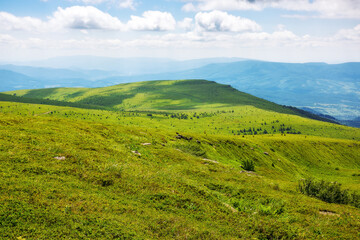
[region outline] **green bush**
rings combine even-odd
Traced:
[[[330,203],[348,204],[352,205],[356,207],[360,207],[360,196],[355,193],[351,193],[347,190],[341,190],[341,184],[336,182],[328,182],[323,180],[319,181],[316,181],[310,178],[309,179],[301,180],[299,184],[299,188],[300,192],[309,196],[315,197],[323,201]]]
[[[246,160],[242,162],[243,164],[242,168],[248,171],[255,171],[255,165],[253,160]]]

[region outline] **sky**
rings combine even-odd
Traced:
[[[220,57],[233,57],[282,62],[321,62],[334,63],[360,61],[360,0],[155,0],[13,0],[0,0],[0,62],[40,60],[60,56],[86,55],[122,58],[135,57],[168,58],[181,60]]]

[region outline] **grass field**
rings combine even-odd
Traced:
[[[193,85],[185,87],[165,81],[161,82],[131,84],[104,89],[85,90],[62,89],[17,91],[16,95],[27,99],[35,96],[35,91],[43,98],[106,107],[110,110],[77,108],[59,104],[49,105],[6,101],[0,102],[0,239],[139,239],[360,239],[360,209],[350,205],[329,203],[301,194],[297,187],[302,178],[311,178],[341,183],[343,188],[356,193],[360,193],[360,130],[303,117],[290,109],[242,94],[224,96],[231,88],[220,85],[220,89],[210,84],[213,92],[209,95],[199,93],[199,88]],[[132,97],[126,97],[119,103],[113,99],[102,105],[94,98],[108,92],[108,98],[113,97],[113,91],[130,91],[137,93]],[[244,161],[252,161],[255,165],[255,171],[244,171]],[[159,96],[157,85],[175,87]],[[175,89],[179,94],[169,100]]]

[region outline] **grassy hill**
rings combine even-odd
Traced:
[[[15,93],[24,97],[7,96],[15,100],[32,99],[37,92],[40,97],[51,100],[36,99],[43,104],[0,101],[0,238],[9,239],[225,239],[355,239],[360,237],[360,199],[355,198],[360,191],[360,156],[359,129],[352,128],[302,117],[290,109],[238,92],[227,86],[204,81],[158,81],[147,83],[137,83],[97,89],[51,89],[20,91]],[[310,178],[341,183],[343,189],[348,189],[352,202],[348,204],[329,203],[300,193],[298,185],[302,180]],[[91,104],[113,109],[89,109],[60,105],[66,100],[74,104]],[[254,162],[256,171],[245,171],[245,162]]]
[[[243,105],[248,105],[267,110],[273,110],[279,112],[294,113],[288,109],[267,101],[239,91],[228,85],[222,85],[214,82],[203,80],[179,80],[175,81],[153,81],[122,84],[109,87],[97,88],[53,88],[29,90],[20,90],[7,93],[30,98],[38,98],[80,103],[112,107],[116,109],[131,110],[173,110],[212,109],[222,107],[227,107]]]
[[[199,133],[229,134],[234,135],[273,133],[298,133],[326,137],[336,137],[360,140],[360,130],[335,124],[309,120],[308,117],[317,118],[316,115],[308,114],[292,108],[284,107],[239,91],[227,85],[218,84],[214,82],[202,80],[180,80],[176,81],[155,81],[124,84],[102,88],[57,88],[13,91],[6,94],[13,94],[29,99],[37,98],[84,105],[97,106],[101,109],[111,108],[117,111],[145,111],[158,114],[162,112],[150,125],[156,123],[159,128],[174,125],[183,130],[191,129]],[[131,124],[138,124],[138,117]],[[142,119],[139,124],[143,124]],[[181,121],[185,119],[190,121]]]

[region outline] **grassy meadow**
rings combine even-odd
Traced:
[[[360,130],[332,123],[311,119],[299,112],[237,91],[228,86],[206,81],[160,81],[125,84],[106,88],[90,89],[55,89],[21,90],[11,93],[0,100],[0,238],[5,239],[353,239],[360,238],[360,205],[329,203],[299,192],[299,182],[309,178],[339,183],[351,193],[360,193]],[[243,164],[247,161],[254,163],[254,171],[246,171]]]

